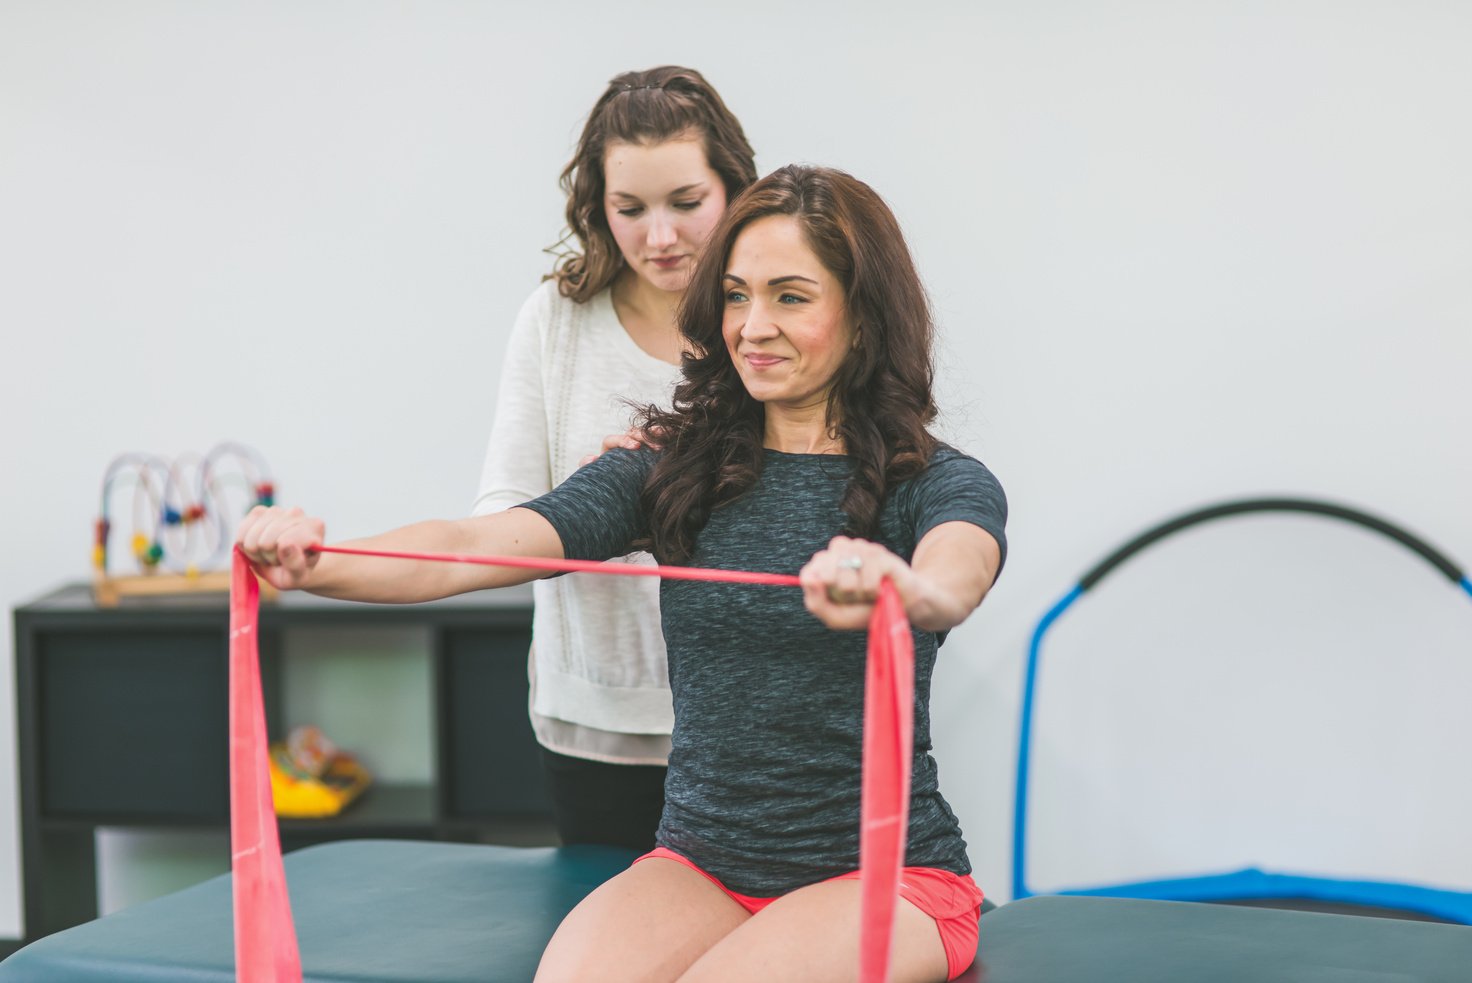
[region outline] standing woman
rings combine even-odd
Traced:
[[[754,156],[740,124],[699,71],[667,66],[617,75],[595,105],[560,183],[568,195],[567,222],[576,247],[522,306],[505,355],[496,412],[474,516],[498,512],[543,495],[566,479],[607,435],[627,431],[633,405],[667,404],[680,375],[681,344],[675,315],[707,236],[735,197],[756,179]],[[651,849],[661,815],[673,717],[658,602],[659,588],[654,578],[573,578],[538,581],[535,585],[534,641],[529,663],[531,725],[539,743],[559,834],[564,843],[608,843],[643,850]],[[650,563],[647,554],[634,554],[627,562]]]

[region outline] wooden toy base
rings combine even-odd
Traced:
[[[230,574],[227,570],[190,574],[146,574],[122,576],[99,576],[94,579],[93,592],[96,603],[103,607],[116,607],[122,597],[183,595],[205,593],[228,594],[230,587]],[[279,593],[267,583],[258,579],[261,600],[274,600]]]

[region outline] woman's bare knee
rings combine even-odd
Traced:
[[[825,983],[847,983],[858,976],[860,882],[854,879],[809,885],[779,899],[716,944],[679,978],[679,983],[731,983],[758,979],[766,983]],[[943,983],[948,974],[946,955],[935,921],[907,900],[901,899],[897,908],[895,935],[891,951],[890,983]]]
[[[562,921],[544,953],[536,974],[536,983],[582,983],[594,979],[611,983],[657,983],[676,980],[701,955],[751,916],[699,874],[671,861],[655,858],[638,862],[591,893]]]

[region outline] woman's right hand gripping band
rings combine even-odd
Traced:
[[[321,519],[306,516],[299,507],[255,506],[245,517],[237,529],[236,542],[262,578],[278,590],[302,589],[306,586],[320,558],[319,554],[308,549],[324,542],[325,526]]]

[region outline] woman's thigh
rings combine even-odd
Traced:
[[[536,976],[537,983],[584,983],[589,980],[638,983],[673,981],[712,946],[751,918],[747,911],[724,894],[704,876],[676,862],[658,857],[637,862],[593,891],[562,921],[544,953]]]
[[[716,943],[679,979],[681,983],[731,983],[754,980],[772,983],[787,981],[849,983],[858,977],[860,883],[856,880],[834,880],[811,885],[783,896]],[[890,983],[942,983],[948,976],[946,956],[935,921],[908,901],[900,898],[896,911],[896,929],[891,951]]]

